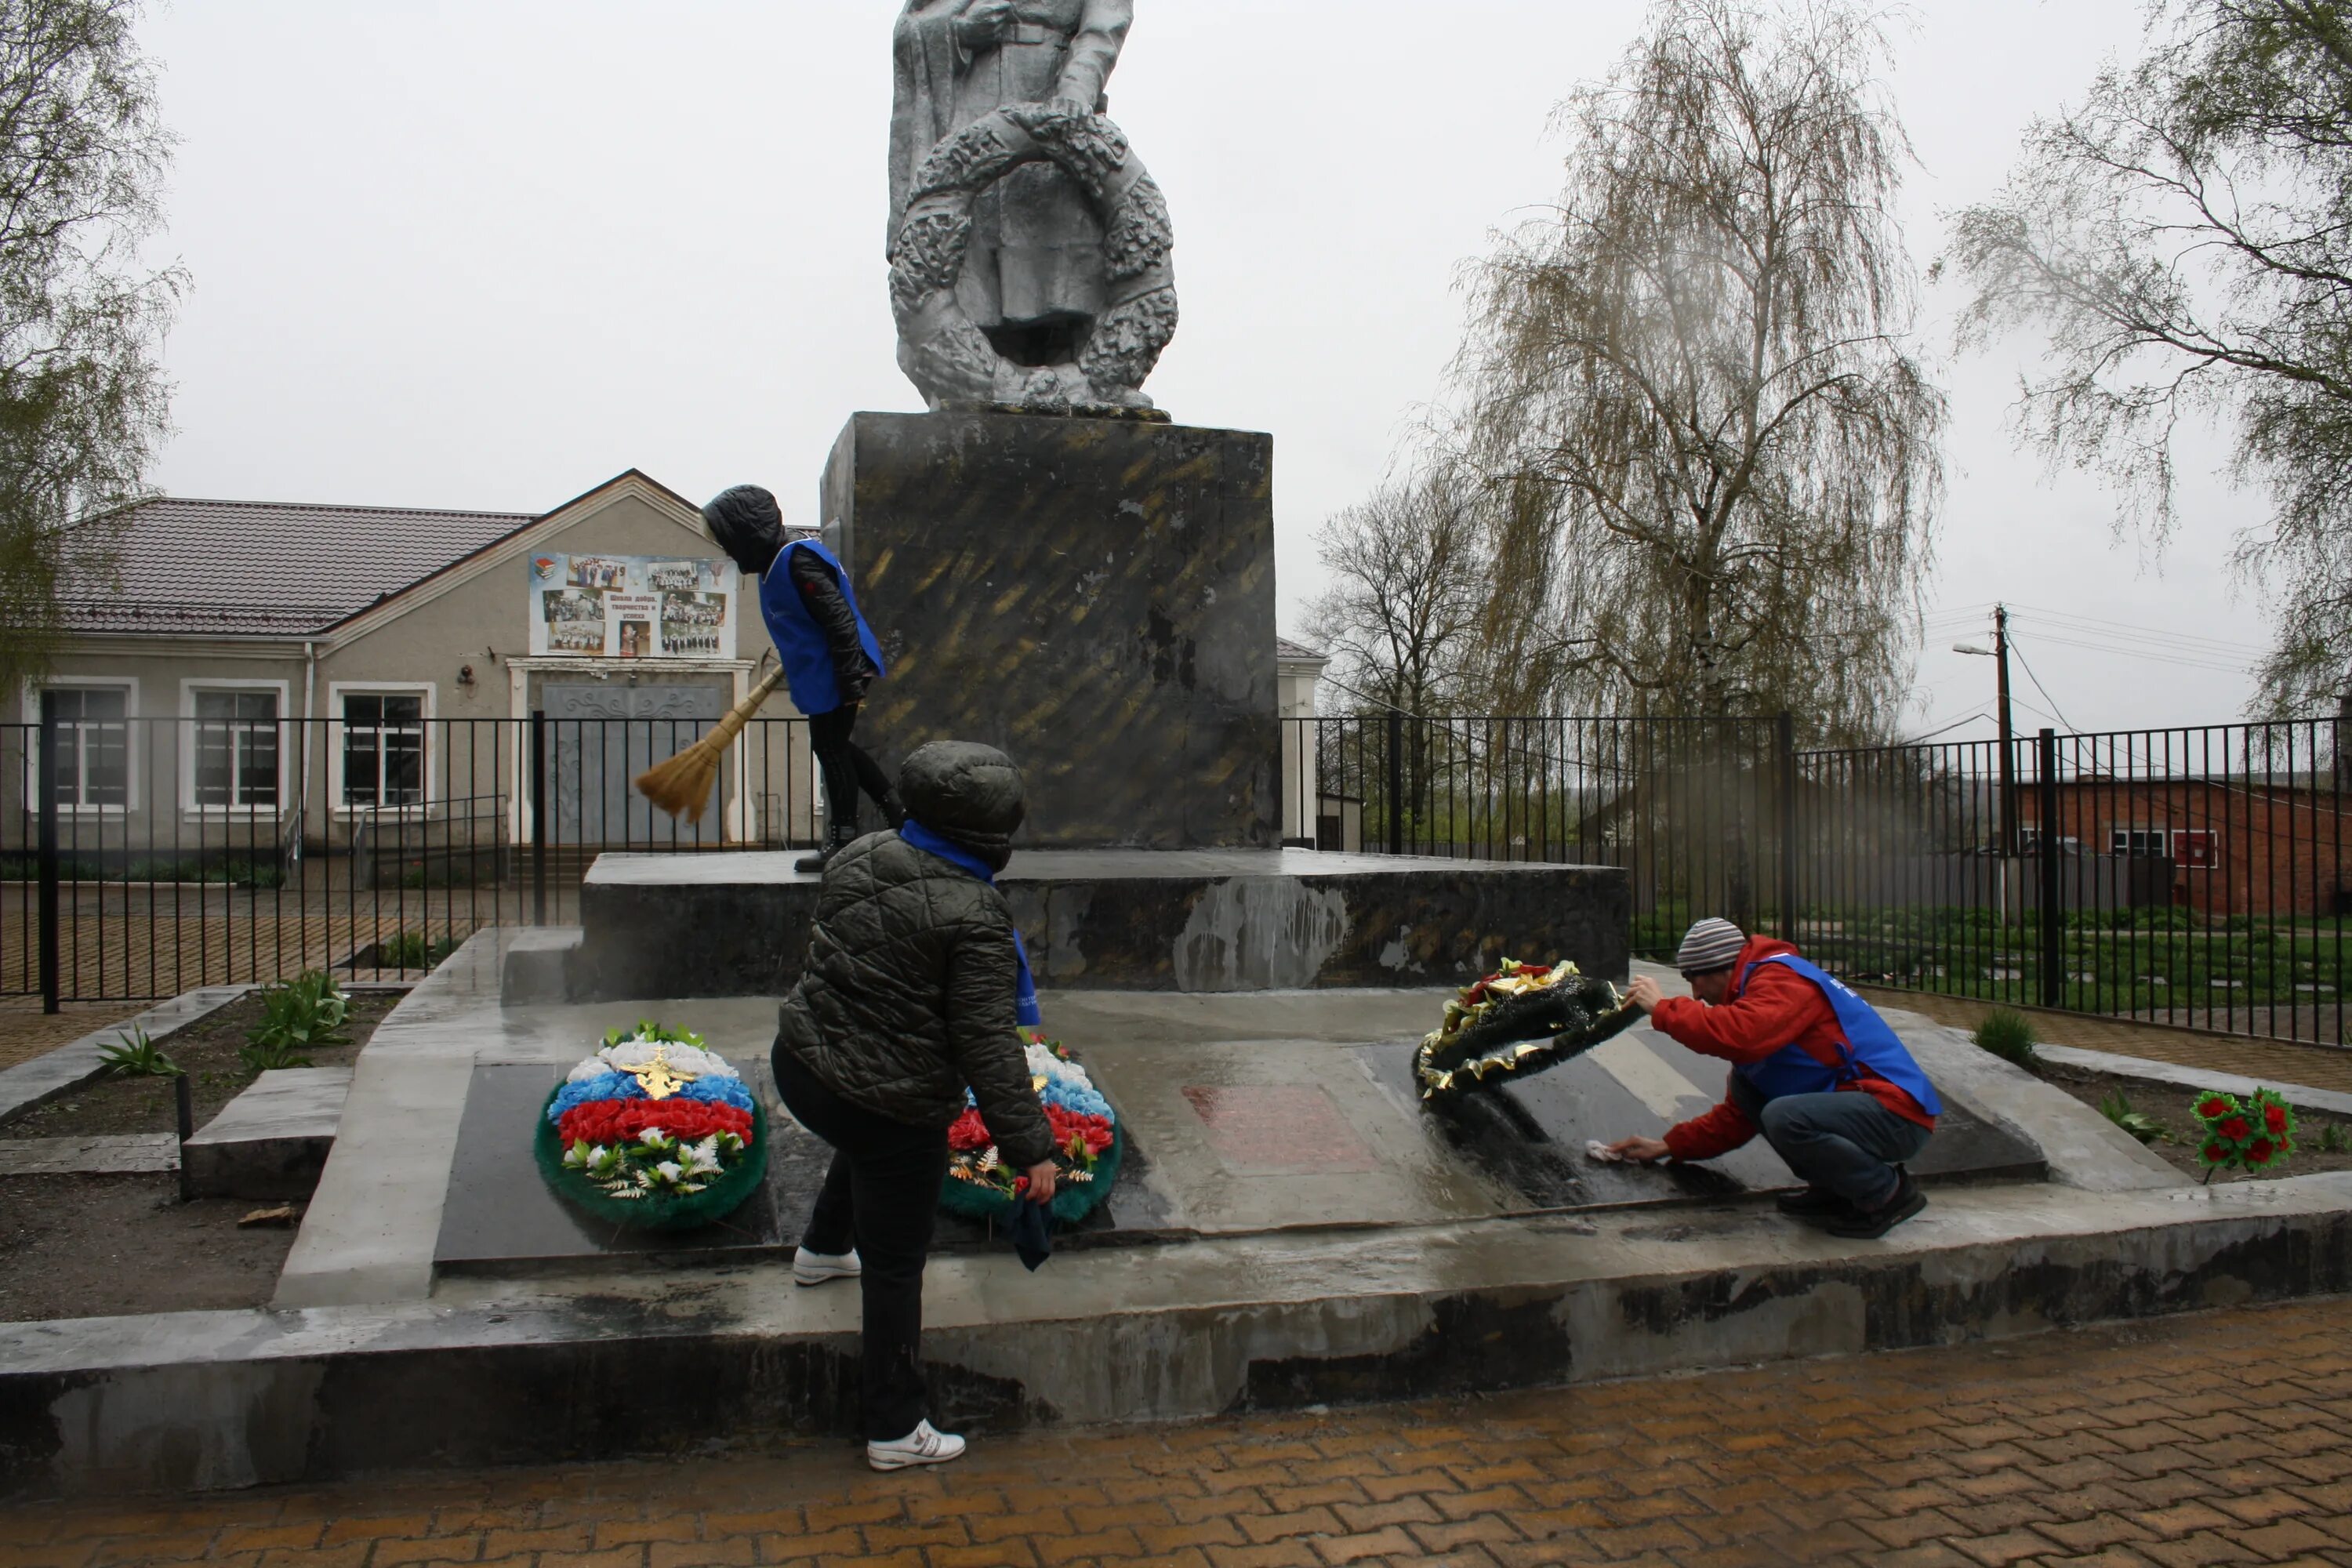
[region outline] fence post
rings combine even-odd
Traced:
[[[1779,786],[1778,797],[1780,937],[1793,944],[1797,940],[1798,913],[1797,905],[1798,846],[1797,841],[1797,770],[1792,714],[1784,710],[1777,717],[1775,733]]]
[[[542,926],[547,924],[547,850],[549,840],[546,808],[546,774],[547,763],[546,722],[544,711],[533,709],[530,722],[530,798],[533,874],[533,924]]]
[[[2063,963],[2063,913],[2062,906],[2060,796],[2057,763],[2058,753],[2055,730],[2045,727],[2038,734],[2041,966],[2041,1005],[2054,1008],[2062,1005],[2065,978]]]
[[[61,1011],[61,990],[58,834],[58,748],[62,725],[45,716],[39,729],[37,785],[39,793],[38,807],[37,850],[39,967],[44,1012],[52,1016]]]
[[[1387,713],[1387,779],[1389,853],[1401,856],[1404,851],[1403,790],[1402,750],[1403,746],[1403,715],[1392,707]]]

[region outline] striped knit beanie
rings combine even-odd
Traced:
[[[1718,918],[1706,918],[1695,922],[1685,934],[1675,957],[1675,969],[1686,974],[1701,973],[1731,966],[1736,961],[1748,938],[1730,921]]]

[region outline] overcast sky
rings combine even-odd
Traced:
[[[742,479],[768,483],[805,520],[828,447],[852,411],[921,407],[895,365],[883,258],[893,0],[175,0],[145,25],[179,149],[159,254],[184,261],[195,283],[168,351],[177,429],[153,478],[171,493],[217,498],[544,510],[633,465],[696,500]],[[1458,268],[1559,191],[1561,148],[1547,121],[1570,88],[1609,70],[1641,20],[1637,0],[1138,0],[1139,19],[1111,87],[1112,112],[1170,196],[1184,322],[1148,390],[1181,422],[1273,431],[1284,629],[1318,586],[1314,529],[1381,478],[1401,435],[1438,395],[1461,326]],[[1951,477],[1910,733],[1944,726],[1990,701],[1991,662],[1949,652],[1999,597],[2017,605],[2018,642],[2046,691],[2020,673],[2021,721],[2093,728],[2226,721],[2251,691],[2240,665],[2267,637],[2261,604],[2231,589],[2222,567],[2232,533],[2263,504],[2208,477],[2221,443],[2200,437],[2179,533],[2159,560],[2113,537],[2108,498],[2078,475],[2053,483],[2004,430],[2016,374],[2032,344],[1954,363],[1948,296],[1930,295],[1921,336],[1952,399]],[[1942,215],[1996,188],[2028,119],[2078,96],[2105,56],[2137,48],[2139,0],[1925,0],[1896,35],[1895,93],[1920,159],[1905,196],[1910,246],[1922,267],[1942,248]]]

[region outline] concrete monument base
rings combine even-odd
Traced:
[[[884,648],[889,676],[866,697],[858,738],[893,776],[906,753],[931,739],[968,739],[999,747],[1021,763],[1029,790],[1024,847],[1276,847],[1280,838],[1271,437],[1118,420],[968,413],[855,415],[835,446],[823,481],[823,517]]]
[[[1586,973],[1620,980],[1626,974],[1631,888],[1622,868],[1290,851],[1019,851],[998,879],[1021,926],[1040,985],[1083,989],[1207,992],[1466,984],[1509,957],[1529,962],[1573,961]],[[793,854],[752,852],[691,856],[605,854],[591,868],[580,893],[584,936],[569,955],[536,951],[510,971],[506,996],[515,1002],[667,996],[782,995],[798,976],[822,879],[795,869]]]
[[[1763,1148],[1697,1171],[1630,1169],[1580,1159],[1585,1137],[1654,1131],[1707,1101],[1723,1070],[1639,1029],[1580,1060],[1494,1094],[1485,1120],[1433,1113],[1402,1088],[1393,1059],[1438,1013],[1446,987],[1209,994],[1048,990],[1046,1018],[1086,1058],[1142,1157],[1121,1175],[1104,1228],[1077,1233],[1035,1274],[985,1232],[956,1232],[928,1271],[925,1347],[937,1419],[950,1429],[1150,1419],[1566,1382],[1907,1346],[2352,1289],[2352,1175],[2320,1175],[2200,1188],[2083,1104],[1913,1014],[1886,1015],[1936,1081],[1951,1112],[1921,1168],[1931,1205],[1881,1242],[1844,1241],[1777,1214],[1768,1195],[1790,1176]],[[316,1480],[377,1469],[581,1460],[855,1431],[859,1296],[854,1285],[797,1289],[782,1259],[823,1156],[782,1124],[769,1206],[739,1211],[733,1230],[647,1247],[551,1221],[522,1148],[545,1085],[608,1026],[649,1016],[698,1028],[765,1093],[772,998],[501,1005],[499,978],[518,957],[562,951],[560,933],[505,931],[478,935],[383,1023],[361,1057],[335,1149],[269,1310],[0,1325],[0,1497]]]

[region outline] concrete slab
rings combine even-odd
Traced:
[[[2038,1054],[2051,1062],[2129,1079],[2200,1091],[2213,1090],[2243,1096],[2267,1087],[2299,1109],[2352,1117],[2352,1093],[2253,1079],[2238,1074],[2215,1071],[2084,1048],[2045,1045],[2037,1047]]]
[[[1879,1243],[1843,1242],[1751,1205],[1228,1237],[1177,1247],[1075,1251],[1031,1275],[1007,1251],[934,1259],[927,1278],[925,1350],[940,1424],[982,1430],[1045,1424],[1142,1420],[1567,1382],[2027,1333],[2055,1326],[2352,1289],[2352,1173],[2099,1196],[2038,1184],[1938,1192],[1927,1213]],[[854,1289],[796,1289],[782,1267],[513,1280],[448,1278],[428,1301],[0,1325],[0,1496],[255,1485],[396,1468],[569,1462],[854,1429],[858,1294]]]
[[[180,1164],[180,1147],[175,1134],[98,1135],[0,1141],[0,1175],[153,1173],[176,1171]]]
[[[193,1195],[274,1200],[307,1199],[314,1191],[336,1138],[342,1109],[353,1079],[352,1068],[315,1068],[265,1071],[234,1099],[184,1145],[189,1190]]]
[[[1041,984],[1060,988],[1216,993],[1467,982],[1509,957],[1573,960],[1592,974],[1623,974],[1631,890],[1622,868],[1292,851],[1020,851],[998,879],[1022,930]],[[820,880],[794,869],[790,852],[687,856],[605,854],[591,868],[581,890],[583,938],[566,963],[568,994],[581,1000],[659,993],[699,996],[782,994],[798,975]],[[514,994],[535,994],[546,960],[530,952]]]
[[[159,1041],[168,1033],[186,1026],[245,995],[252,987],[240,984],[198,988],[0,1073],[0,1124],[91,1081],[106,1070],[102,1053],[107,1047],[131,1040],[140,1029]]]

